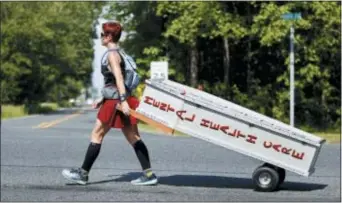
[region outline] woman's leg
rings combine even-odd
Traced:
[[[137,179],[132,181],[131,183],[137,185],[147,185],[156,184],[157,182],[157,178],[153,172],[152,171],[151,166],[148,149],[147,148],[143,141],[142,141],[136,124],[132,125],[129,125],[125,124],[125,125],[122,129],[122,131],[125,136],[127,140],[132,146],[133,147],[141,166],[144,173],[143,176]]]
[[[141,140],[140,134],[139,134],[137,125],[135,124],[133,125],[128,125],[123,127],[122,130],[122,131],[126,138],[130,145],[131,143],[132,147],[136,141]]]
[[[99,155],[102,143],[104,137],[110,129],[110,125],[107,124],[102,122],[98,119],[97,119],[91,135],[91,139],[87,151],[85,155],[84,161],[81,168],[67,169],[63,170],[62,175],[69,180],[74,181],[80,184],[86,184],[88,180],[88,175],[91,168],[93,164]]]
[[[98,119],[97,119],[91,135],[91,141],[88,147],[88,149],[86,153],[84,161],[82,165],[82,169],[88,173],[100,152],[101,147],[104,137],[110,129],[110,126],[107,124],[103,123]]]

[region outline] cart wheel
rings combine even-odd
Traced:
[[[278,171],[277,171],[273,168],[266,166],[261,166],[256,169],[253,174],[253,183],[255,184],[256,188],[257,191],[268,192],[274,191],[278,186],[279,184],[279,176]]]
[[[286,176],[286,172],[285,169],[281,168],[277,168],[279,169],[277,170],[279,175],[279,183],[277,184],[281,185],[284,181]]]

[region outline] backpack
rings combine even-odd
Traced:
[[[139,84],[140,80],[140,77],[138,73],[137,72],[137,66],[134,60],[131,56],[127,54],[121,49],[110,49],[105,53],[107,53],[110,51],[118,51],[119,54],[123,60],[125,68],[124,66],[124,68],[125,72],[123,73],[124,83],[126,88],[130,93],[136,89]]]
[[[139,84],[140,80],[140,77],[138,73],[137,72],[137,66],[134,60],[131,56],[126,54],[123,50],[119,50],[118,52],[122,57],[124,61],[125,67],[125,71],[124,82],[127,89],[131,92],[136,89]]]

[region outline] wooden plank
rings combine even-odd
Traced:
[[[130,115],[131,115],[139,120],[140,120],[152,126],[161,130],[165,133],[172,135],[174,134],[174,129],[171,128],[163,124],[153,120],[142,114],[137,112],[134,110],[130,109]],[[122,111],[120,106],[118,105],[117,104],[117,109],[121,111]]]

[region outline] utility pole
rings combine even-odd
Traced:
[[[290,32],[290,64],[289,62],[290,68],[290,125],[293,126],[294,126],[295,122],[295,116],[294,112],[295,108],[295,76],[294,78],[295,73],[294,62],[295,64],[294,51],[294,28],[293,23],[291,23]],[[292,21],[293,20],[301,19],[301,13],[287,13],[282,16],[283,19]]]

